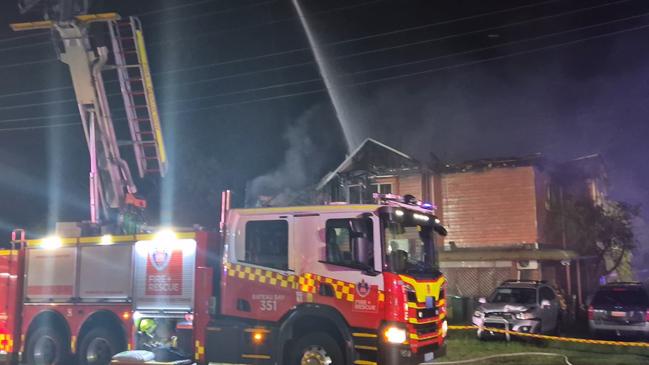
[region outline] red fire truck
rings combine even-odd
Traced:
[[[75,232],[27,242],[22,231],[15,232],[12,250],[0,251],[0,361],[12,363],[22,360],[31,365],[108,365],[115,353],[131,349],[150,350],[157,361],[194,360],[199,363],[318,364],[415,364],[442,356],[446,331],[445,279],[437,268],[435,236],[447,232],[429,208],[409,197],[377,196],[377,205],[338,205],[228,210],[229,194],[225,194],[220,233],[163,230],[149,234],[123,234],[144,231],[141,224],[128,225],[129,217],[137,218],[145,202],[134,197],[137,190],[128,165],[121,157],[102,74],[111,71],[117,74],[139,176],[164,173],[167,163],[141,26],[137,18],[122,19],[118,14],[74,14],[70,11],[89,2],[62,0],[45,2],[48,20],[11,25],[14,30],[52,29],[60,59],[69,66],[90,155],[90,221]],[[96,45],[89,35],[90,25],[104,22],[110,36],[110,47]],[[26,12],[40,1],[21,1]]]
[[[380,196],[380,205],[333,205],[280,208],[234,209],[226,213],[222,233],[163,231],[152,235],[56,238],[22,242],[17,240],[18,249],[0,253],[0,286],[7,290],[0,300],[0,349],[12,359],[21,357],[29,364],[68,365],[75,354],[80,364],[108,364],[112,355],[125,349],[142,349],[154,352],[158,361],[190,359],[198,363],[305,364],[414,364],[435,359],[445,352],[446,319],[445,280],[437,268],[435,236],[447,232],[431,211],[397,196]]]

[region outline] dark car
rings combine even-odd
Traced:
[[[593,297],[588,308],[589,329],[593,335],[597,335],[614,334],[618,336],[639,335],[649,338],[649,293],[646,286],[636,282],[628,283],[613,283],[600,287]]]

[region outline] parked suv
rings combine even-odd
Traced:
[[[605,334],[628,335],[636,335],[649,336],[649,294],[647,287],[637,282],[630,282],[626,283],[610,283],[599,288],[593,297],[588,308],[589,329],[593,335]]]
[[[503,335],[483,329],[488,328],[507,329],[513,331],[527,333],[558,333],[565,305],[556,291],[544,281],[530,281],[508,280],[503,283],[487,298],[480,298],[481,304],[473,314],[473,323],[479,327],[477,334],[480,339],[490,336],[503,336]],[[504,336],[509,339],[509,335]]]

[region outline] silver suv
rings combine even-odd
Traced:
[[[563,308],[564,307],[557,292],[544,281],[528,281],[508,280],[503,283],[487,298],[480,298],[480,305],[474,313],[472,322],[479,327],[477,334],[479,338],[483,339],[490,336],[510,338],[509,334],[504,335],[484,329],[487,328],[506,329],[511,331],[527,333],[552,333],[556,334],[559,332]]]
[[[588,308],[589,328],[592,334],[596,336],[601,334],[632,335],[640,335],[645,337],[649,336],[649,292],[645,286],[637,282],[632,282],[628,283],[613,283],[600,287],[595,294]]]

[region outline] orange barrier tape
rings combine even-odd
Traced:
[[[591,344],[633,347],[642,347],[649,348],[649,343],[637,342],[610,341],[604,340],[598,340],[564,337],[553,336],[518,332],[500,329],[485,327],[481,330],[498,333],[507,334],[523,337],[535,338],[556,341]],[[476,330],[480,328],[477,326],[461,326],[452,325],[448,326],[448,330]]]

